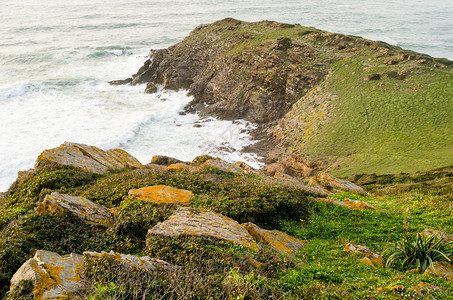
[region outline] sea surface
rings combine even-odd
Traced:
[[[381,40],[400,47],[426,53],[432,56],[453,59],[453,0],[434,0],[430,1],[412,0],[387,1],[381,0],[298,0],[225,1],[211,0],[192,1],[132,0],[74,0],[70,1],[50,0],[2,0],[0,7],[0,191],[5,191],[15,179],[18,171],[32,168],[36,158],[42,150],[55,147],[66,141],[90,144],[105,149],[116,147],[125,149],[144,163],[148,163],[153,155],[162,154],[189,161],[199,154],[209,154],[229,160],[242,160],[257,168],[263,165],[254,153],[241,153],[243,147],[254,142],[248,134],[254,125],[240,120],[234,122],[217,120],[212,118],[201,120],[197,114],[180,114],[190,99],[185,91],[172,92],[160,89],[157,94],[143,95],[144,86],[109,86],[107,81],[117,79],[124,79],[135,73],[145,60],[150,49],[167,47],[181,40],[197,25],[229,17],[249,21],[270,20],[312,26],[329,31],[356,35],[375,40]]]

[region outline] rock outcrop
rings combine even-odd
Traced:
[[[274,230],[269,230],[263,229],[253,223],[249,222],[249,223],[242,224],[253,237],[258,241],[262,243],[267,244],[273,249],[285,254],[291,254],[297,252],[300,248],[304,246],[307,241],[300,240],[286,234],[280,231]]]
[[[148,234],[167,236],[208,236],[227,241],[234,242],[253,249],[258,249],[258,246],[251,235],[237,222],[232,219],[205,209],[198,209],[185,207],[181,207],[176,210],[176,212],[165,221],[157,224],[156,226],[149,230]]]
[[[99,174],[104,174],[110,170],[117,170],[127,168],[139,168],[143,166],[138,160],[123,150],[119,149],[113,149],[105,151],[93,146],[88,145],[66,142],[65,143],[56,148],[45,150],[39,155],[35,163],[34,170],[38,169],[47,164],[55,164],[72,166],[80,169]]]
[[[61,256],[55,253],[43,250],[38,250],[33,257],[23,264],[11,279],[11,290],[23,280],[31,280],[34,286],[33,293],[35,300],[54,299],[82,299],[82,294],[83,286],[81,277],[83,264],[83,256],[76,254]]]
[[[191,198],[192,198],[193,194],[191,191],[180,189],[175,188],[163,185],[158,185],[156,186],[151,186],[138,189],[130,190],[128,194],[131,197],[144,201],[149,201],[153,202],[157,204],[175,204],[188,205]]]
[[[441,277],[449,281],[453,282],[453,264],[450,263],[445,261],[441,262],[433,262],[433,266],[428,267],[425,271],[423,275],[429,275]]]
[[[38,204],[37,211],[40,213],[52,213],[62,211],[67,211],[82,219],[87,223],[96,225],[109,226],[113,225],[113,215],[109,210],[102,206],[94,203],[86,198],[67,195],[54,192],[51,194],[46,196],[43,201]]]
[[[219,158],[213,158],[215,159],[210,159],[205,162],[197,169],[195,170],[201,170],[205,168],[213,168],[218,169],[225,172],[231,172],[240,175],[255,174],[259,174],[259,175],[263,174],[259,171],[247,165],[246,163],[242,162],[230,163],[223,160]]]
[[[357,210],[363,210],[370,209],[375,210],[379,210],[381,209],[377,207],[366,202],[364,202],[359,200],[355,200],[345,199],[342,201],[326,198],[318,198],[317,200],[324,202],[330,203],[346,207],[347,208]]]
[[[363,194],[367,194],[365,190],[357,185],[349,181],[337,178],[329,174],[321,173],[314,177],[311,178],[311,183],[314,185],[318,185],[328,190],[333,191],[334,189],[338,189],[344,191]]]
[[[345,246],[344,251],[352,253],[359,253],[365,255],[365,257],[361,259],[365,263],[375,267],[384,267],[385,265],[385,259],[378,253],[373,251],[367,247],[365,246],[357,245],[350,243],[349,243]]]
[[[450,235],[445,233],[441,231],[430,229],[425,229],[421,234],[427,237],[430,237],[435,235],[439,238],[442,238],[444,241],[449,242],[453,242],[453,235]]]

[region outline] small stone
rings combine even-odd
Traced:
[[[163,185],[152,186],[146,187],[139,189],[130,190],[128,194],[131,197],[144,201],[148,201],[153,202],[160,205],[165,204],[177,204],[188,205],[193,194],[191,191],[176,188]]]
[[[38,205],[37,209],[38,213],[52,213],[62,211],[67,211],[82,219],[87,223],[96,225],[109,226],[113,225],[113,216],[108,209],[100,205],[96,204],[85,198],[72,196],[54,192],[51,194],[46,196],[44,200]]]
[[[359,253],[365,255],[365,258],[361,260],[375,267],[384,267],[385,265],[385,259],[378,253],[373,251],[367,247],[365,246],[357,245],[350,243],[349,243],[345,246],[344,251],[352,253]]]
[[[367,76],[364,79],[364,81],[370,81],[379,80],[381,79],[381,75],[379,74],[371,74]]]

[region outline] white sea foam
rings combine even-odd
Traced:
[[[41,89],[43,87],[39,84],[28,82],[18,82],[16,83],[3,86],[0,87],[0,102],[3,101],[12,100],[15,98],[23,96],[27,94]]]

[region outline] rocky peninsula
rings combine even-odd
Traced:
[[[259,125],[255,135],[263,140],[251,150],[266,154],[270,165],[264,170],[257,170],[242,162],[228,162],[205,154],[187,162],[164,156],[151,156],[145,165],[122,149],[103,150],[89,145],[67,142],[56,148],[43,150],[31,170],[19,172],[16,182],[0,198],[0,299],[402,299],[451,299],[453,295],[453,172],[451,150],[452,75],[451,62],[361,38],[325,32],[317,29],[268,21],[252,23],[226,19],[207,25],[200,25],[184,41],[167,49],[153,50],[142,68],[132,77],[111,84],[146,84],[146,93],[154,93],[157,84],[169,89],[187,89],[195,98],[185,109],[224,119],[242,118]]]

